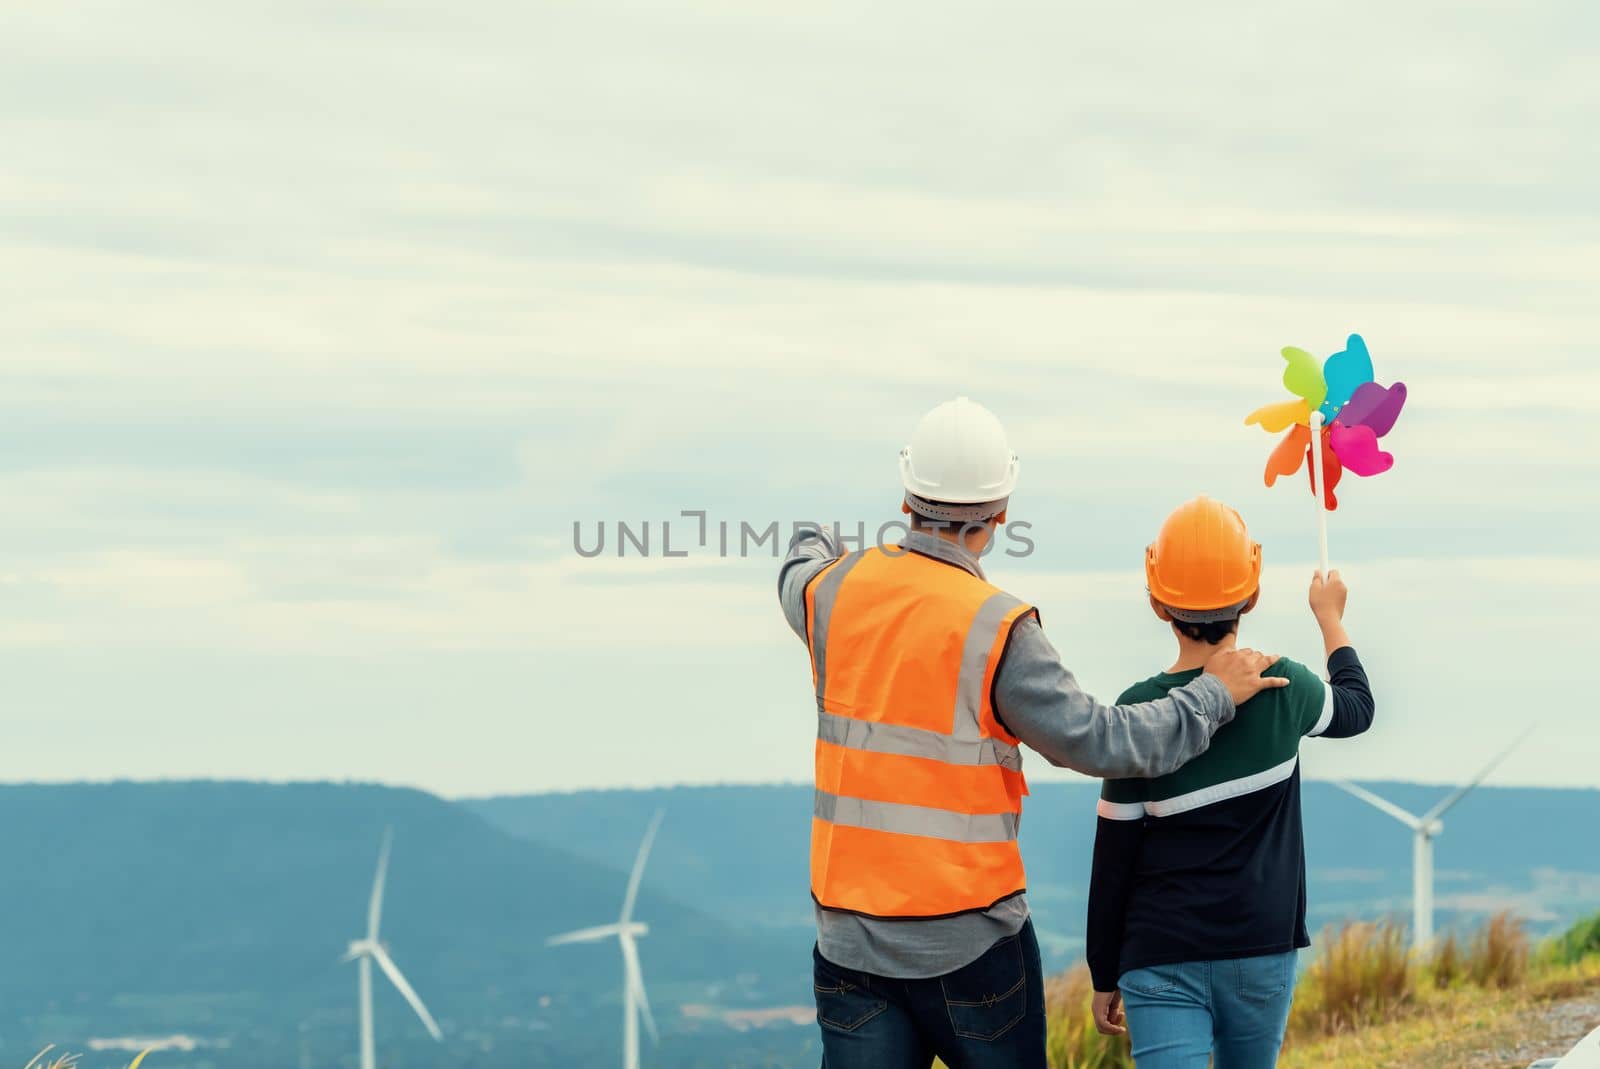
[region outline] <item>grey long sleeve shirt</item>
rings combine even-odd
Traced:
[[[1208,747],[1213,732],[1234,717],[1235,707],[1225,685],[1206,673],[1162,700],[1132,705],[1104,706],[1081,689],[1034,617],[1019,620],[994,681],[995,713],[1008,730],[1055,765],[1099,777],[1156,777],[1182,766]],[[1014,896],[984,911],[928,920],[879,920],[815,907],[821,955],[838,965],[884,976],[919,979],[943,975],[969,964],[996,942],[1019,931],[1029,916],[1025,895]],[[805,589],[810,580],[842,552],[833,535],[821,526],[802,525],[797,531],[779,573],[779,598],[787,621],[803,642],[806,638]],[[959,566],[984,579],[980,561],[962,545],[926,532],[911,532],[903,542],[906,548]]]

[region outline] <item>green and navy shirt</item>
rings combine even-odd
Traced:
[[[1368,729],[1375,709],[1368,681],[1352,646],[1331,655],[1327,684],[1307,667],[1284,658],[1264,674],[1289,678],[1290,686],[1265,691],[1241,706],[1234,720],[1217,731],[1208,750],[1174,772],[1157,778],[1107,780],[1102,787],[1090,893],[1086,953],[1097,991],[1113,991],[1121,974],[1133,969],[1172,963],[1276,954],[1308,946],[1298,750],[1302,737],[1349,737]],[[1154,676],[1124,691],[1118,704],[1151,701],[1197,677],[1199,669]]]

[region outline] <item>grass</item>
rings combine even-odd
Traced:
[[[1334,1065],[1347,1069],[1387,1066],[1437,1066],[1458,1064],[1464,1053],[1487,1048],[1510,1048],[1529,1038],[1529,1015],[1554,1001],[1593,992],[1600,998],[1600,913],[1535,949],[1521,921],[1500,913],[1465,938],[1449,934],[1430,957],[1421,961],[1407,951],[1405,929],[1390,923],[1351,923],[1323,934],[1314,957],[1299,979],[1281,1066],[1296,1069]],[[1133,1069],[1126,1038],[1100,1036],[1089,1013],[1093,987],[1082,965],[1051,979],[1047,986],[1048,1058],[1050,1069]]]
[[[1065,973],[1052,978],[1046,984],[1045,1000],[1048,1023],[1047,1058],[1050,1069],[1125,1069],[1132,1066],[1127,1037],[1105,1037],[1094,1026],[1091,1005],[1093,987],[1087,968],[1081,965]]]
[[[64,1053],[51,1056],[55,1045],[50,1045],[39,1051],[30,1061],[24,1069],[80,1069],[79,1065],[80,1053]],[[145,1050],[138,1054],[129,1064],[127,1069],[138,1069],[151,1050]]]
[[[1600,957],[1591,957],[1574,964],[1561,965],[1528,978],[1519,988],[1476,988],[1466,983],[1443,989],[1434,988],[1420,995],[1409,1014],[1397,1016],[1386,1023],[1327,1036],[1291,1039],[1279,1063],[1281,1069],[1309,1069],[1338,1065],[1342,1069],[1389,1069],[1411,1067],[1419,1069],[1468,1064],[1473,1055],[1486,1051],[1511,1050],[1526,1042],[1543,1038],[1539,1033],[1540,1012],[1554,1002],[1592,992],[1600,998]],[[1532,1054],[1501,1063],[1521,1067],[1533,1060]],[[1545,1049],[1536,1053],[1551,1056],[1562,1051]]]
[[[1467,957],[1465,973],[1470,983],[1479,988],[1513,989],[1521,986],[1529,974],[1530,942],[1524,926],[1510,914],[1504,912],[1495,916],[1474,935]]]
[[[1384,923],[1351,923],[1332,933],[1325,933],[1318,953],[1299,978],[1289,1022],[1290,1037],[1326,1035],[1382,1023],[1413,1010],[1417,993],[1416,975],[1405,944],[1406,933],[1399,925]]]

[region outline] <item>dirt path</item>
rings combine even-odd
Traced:
[[[1530,1009],[1522,1034],[1531,1037],[1515,1043],[1487,1047],[1461,1063],[1465,1069],[1523,1069],[1536,1059],[1561,1056],[1586,1035],[1600,1025],[1600,991],[1591,990],[1575,997],[1546,1003]]]

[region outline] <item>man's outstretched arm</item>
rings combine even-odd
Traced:
[[[1264,689],[1286,685],[1288,680],[1259,675],[1278,658],[1248,650],[1230,651],[1211,660],[1202,676],[1155,702],[1114,706],[1104,705],[1082,690],[1032,616],[1019,621],[994,682],[995,712],[1010,731],[1053,764],[1104,778],[1154,777],[1173,771],[1206,750],[1216,729],[1233,719],[1237,705]]]
[[[780,568],[778,583],[779,598],[787,623],[804,642],[807,638],[805,591],[807,585],[814,576],[842,554],[831,531],[817,524],[799,524],[789,547],[788,553]]]

